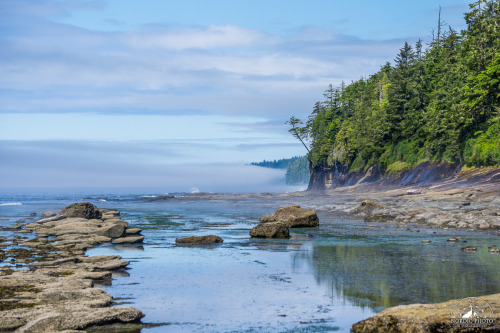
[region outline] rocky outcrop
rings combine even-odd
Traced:
[[[0,331],[13,330],[17,332],[54,332],[70,330],[82,330],[92,326],[114,323],[125,323],[138,322],[145,314],[131,307],[117,308],[110,307],[112,299],[105,291],[94,287],[94,281],[110,283],[113,272],[123,270],[130,263],[117,256],[105,256],[85,257],[85,250],[101,243],[123,238],[140,237],[142,242],[143,236],[133,236],[125,237],[128,223],[120,219],[117,211],[100,210],[89,203],[67,206],[60,214],[26,225],[24,231],[37,232],[37,237],[20,242],[21,238],[14,243],[23,247],[9,249],[7,254],[11,259],[10,264],[30,269],[11,270],[8,266],[0,268]]]
[[[275,213],[267,214],[261,217],[258,225],[250,230],[249,234],[253,237],[270,238],[289,238],[289,228],[310,227],[315,227],[319,225],[319,220],[315,211],[301,208],[299,205],[291,205],[278,209]]]
[[[307,227],[315,227],[319,225],[319,220],[315,211],[301,208],[299,205],[291,205],[279,209],[273,214],[269,214],[265,215],[260,219],[260,223],[279,222],[290,228]]]
[[[174,241],[178,244],[210,244],[223,243],[223,239],[218,236],[210,235],[206,235],[208,236],[190,236],[182,238],[177,239]]]
[[[280,222],[262,222],[264,223],[259,223],[256,227],[252,228],[249,233],[251,237],[264,238],[289,238],[289,228],[284,224]]]
[[[500,332],[500,294],[494,294],[479,297],[482,301],[486,302],[491,309],[484,309],[485,313],[491,321],[492,325],[485,325],[485,327],[469,327],[459,326],[456,322],[452,322],[453,310],[456,305],[462,300],[458,299],[436,304],[417,304],[396,306],[385,310],[372,317],[355,324],[352,327],[351,332],[356,333],[382,333],[391,332],[395,333],[416,332],[485,332]],[[489,317],[490,313],[493,317]]]
[[[133,244],[142,243],[144,239],[144,236],[137,235],[134,235],[130,236],[117,238],[112,241],[113,244]]]
[[[92,204],[87,202],[81,203],[75,203],[68,206],[61,211],[61,215],[65,215],[66,217],[70,217],[90,219],[100,219],[102,214],[98,208]]]

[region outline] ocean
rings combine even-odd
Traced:
[[[118,255],[131,262],[127,270],[114,275],[111,285],[99,286],[114,297],[116,306],[129,305],[138,308],[146,314],[142,322],[166,324],[158,327],[144,328],[144,332],[348,332],[353,324],[389,307],[401,304],[438,302],[500,292],[500,256],[488,254],[488,247],[500,245],[496,234],[487,231],[443,230],[419,226],[399,227],[393,223],[371,223],[344,217],[329,209],[320,196],[270,195],[216,195],[200,193],[150,193],[10,194],[0,194],[0,226],[9,226],[23,220],[28,223],[33,212],[37,219],[43,211],[59,211],[70,203],[88,201],[101,208],[117,209],[130,226],[143,229],[144,243],[138,246],[129,246],[105,244],[87,251],[88,255]],[[291,239],[252,239],[248,233],[261,216],[289,204],[300,204],[303,208],[316,208],[321,224],[316,228],[291,229]],[[222,237],[225,243],[209,246],[176,246],[175,238],[210,234]],[[465,237],[467,244],[477,246],[478,252],[467,253],[460,250],[461,245],[445,241],[456,236]],[[3,230],[0,236],[11,237],[17,233]],[[421,243],[426,238],[432,243]]]

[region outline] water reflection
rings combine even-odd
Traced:
[[[327,287],[330,297],[337,299],[346,299],[353,304],[362,307],[367,306],[376,311],[401,304],[442,302],[450,299],[494,293],[500,291],[500,276],[498,272],[498,257],[485,254],[469,254],[461,252],[458,247],[434,246],[382,245],[372,246],[358,246],[317,244],[311,246],[310,250],[293,254],[293,266],[298,267],[304,264],[309,264],[318,284]],[[488,253],[485,244],[481,252]]]

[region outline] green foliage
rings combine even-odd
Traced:
[[[477,138],[467,140],[465,146],[464,157],[467,165],[474,166],[500,166],[500,122],[496,122],[490,126],[486,132],[478,132]]]
[[[360,155],[358,155],[353,162],[350,167],[349,171],[350,173],[357,172],[361,171],[365,165],[365,163]]]
[[[254,162],[250,163],[251,165],[270,168],[279,169],[286,169],[286,183],[289,185],[293,185],[308,184],[310,172],[309,167],[309,161],[307,155],[306,156],[298,157],[298,156],[286,159],[282,159],[270,161]]]
[[[286,183],[289,185],[307,184],[309,181],[310,170],[309,169],[309,162],[307,156],[303,156],[295,160],[289,164],[287,169],[286,176]]]
[[[388,166],[386,172],[390,175],[395,175],[400,172],[406,171],[410,169],[411,169],[411,164],[401,161],[396,161]]]
[[[270,161],[255,162],[250,163],[251,165],[270,168],[279,169],[287,169],[290,163],[292,163],[297,160],[301,158],[301,157],[296,156],[291,158],[286,159],[282,159]]]
[[[354,172],[376,165],[390,173],[402,172],[427,160],[466,164],[470,167],[500,165],[500,132],[499,128],[500,100],[500,32],[497,25],[500,14],[500,1],[480,0],[470,5],[471,11],[465,14],[468,29],[458,33],[450,27],[446,32],[439,21],[438,33],[427,50],[423,50],[421,40],[413,47],[406,42],[397,55],[392,67],[388,62],[376,73],[367,78],[362,78],[347,85],[343,83],[338,87],[329,86],[324,95],[325,101],[316,103],[308,120],[303,127],[296,127],[302,123],[295,118],[291,118],[292,133],[300,139],[309,138],[310,144],[309,159],[313,168],[330,166],[339,163]]]

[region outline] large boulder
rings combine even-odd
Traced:
[[[386,309],[372,317],[354,324],[350,331],[354,333],[380,333],[391,332],[395,333],[416,332],[500,332],[500,294],[492,294],[477,298],[463,299],[457,299],[441,303],[431,304],[418,304],[402,305]],[[481,328],[474,324],[475,319],[465,319],[459,315],[463,308],[458,306],[461,303],[470,304],[471,302],[480,306],[484,311],[481,315],[486,315],[491,324]],[[463,321],[463,326],[459,326],[457,322]],[[467,320],[470,320],[472,325],[468,327]]]
[[[319,224],[319,220],[317,215],[314,210],[309,210],[301,208],[299,205],[291,205],[279,209],[273,214],[268,214],[263,216],[260,220],[261,223],[277,222],[281,222],[286,226],[291,228],[304,227],[317,227]]]
[[[61,211],[61,215],[65,215],[67,217],[78,217],[88,219],[100,219],[102,215],[100,211],[97,207],[92,204],[88,202],[81,203],[75,203],[70,205],[66,207]]]
[[[222,237],[212,235],[209,235],[205,236],[192,236],[176,239],[175,242],[179,244],[209,244],[222,243],[223,241]]]
[[[289,229],[284,223],[278,222],[266,222],[264,223],[260,223],[255,227],[251,229],[249,233],[251,237],[268,238],[289,238]]]

